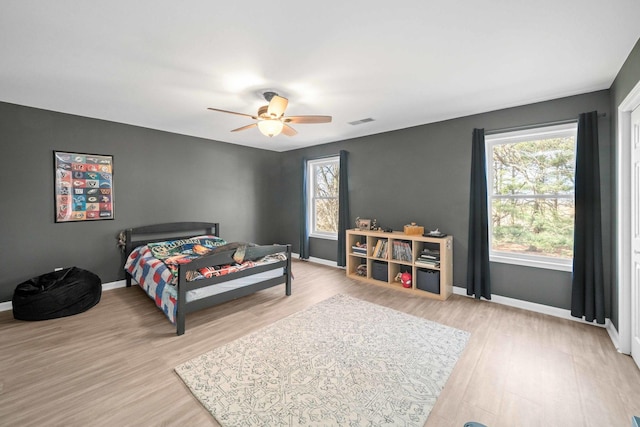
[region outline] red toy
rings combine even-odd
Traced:
[[[412,277],[411,273],[407,272],[405,272],[401,274],[401,282],[403,287],[406,288],[411,288],[412,286]]]

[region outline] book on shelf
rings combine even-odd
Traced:
[[[408,261],[410,262],[412,258],[411,251],[411,246],[409,243],[405,242],[401,242],[400,248],[401,250],[401,256],[404,261]]]
[[[440,256],[440,251],[435,249],[430,249],[426,248],[421,251],[422,256],[423,255],[438,256]]]
[[[416,260],[417,261],[419,261],[427,263],[439,263],[440,261],[440,259],[430,259],[418,257]]]
[[[355,245],[352,246],[352,249],[353,253],[360,255],[366,255],[367,253],[367,247],[366,242],[365,244]]]
[[[417,259],[415,262],[416,266],[423,266],[431,268],[435,267],[438,268],[440,267],[440,262],[438,261],[432,261]]]
[[[372,252],[372,255],[375,257],[379,257],[380,251],[382,244],[383,240],[378,240]]]
[[[388,251],[387,252],[388,241],[386,240],[381,240],[381,242],[382,242],[378,251],[375,255],[375,257],[383,259],[387,259],[387,255]]]
[[[394,241],[393,250],[393,259],[407,262],[411,262],[412,258],[411,246],[408,242],[400,241]]]
[[[439,261],[440,259],[440,252],[439,250],[429,249],[425,248],[420,252],[419,259],[426,260],[432,260]]]

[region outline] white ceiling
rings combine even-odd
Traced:
[[[640,0],[588,0],[396,1],[327,1],[323,2],[246,0],[237,2],[146,0],[87,1],[75,0],[0,0],[0,101],[24,105],[271,150],[282,151],[408,127],[503,108],[608,88],[640,35]],[[287,115],[333,115],[332,124],[297,124],[298,136],[267,138],[254,129],[231,134],[230,130],[250,123],[252,119],[205,110],[211,107],[253,114],[265,103],[260,94],[268,88],[289,99]],[[375,121],[355,126],[347,123],[370,117]]]

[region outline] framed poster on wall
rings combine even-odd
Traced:
[[[69,222],[114,219],[113,156],[107,155],[54,151],[54,190],[55,222]]]

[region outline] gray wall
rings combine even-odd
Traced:
[[[596,110],[607,115],[599,121],[604,230],[610,230],[613,187],[610,164],[611,151],[610,136],[609,91],[605,90],[587,94],[477,115],[283,153],[281,161],[282,205],[290,207],[282,214],[281,235],[299,251],[299,223],[302,159],[338,153],[341,148],[349,151],[349,190],[352,221],[357,216],[365,218],[376,218],[381,225],[401,230],[403,225],[413,221],[430,229],[437,228],[454,236],[454,285],[465,287],[466,271],[469,187],[471,155],[471,135],[474,127],[491,130],[577,118],[579,113]],[[492,263],[492,290],[494,294],[567,309],[570,308],[571,273]],[[336,242],[320,244],[312,239],[310,246],[310,256],[335,260]],[[611,259],[606,259],[605,264],[607,283],[608,308],[611,289]],[[604,253],[611,253],[611,241],[605,236]]]
[[[278,153],[249,148],[126,125],[8,104],[0,102],[0,133],[3,163],[0,173],[2,200],[0,204],[0,257],[2,264],[0,279],[0,302],[10,300],[15,286],[20,282],[58,267],[77,266],[95,272],[105,283],[123,278],[121,255],[116,246],[116,237],[119,231],[129,227],[173,221],[216,221],[221,223],[222,237],[228,240],[267,243],[279,241],[274,225],[278,219],[273,192],[279,178],[277,170]],[[115,219],[80,223],[54,223],[53,190],[53,149],[61,150],[114,155]]]
[[[637,40],[635,46],[619,72],[610,89],[611,97],[611,103],[612,123],[616,125],[611,126],[611,138],[613,149],[611,156],[612,170],[616,170],[615,162],[616,160],[616,152],[615,148],[618,137],[617,121],[618,117],[618,107],[640,80],[640,40]],[[612,323],[618,328],[618,293],[617,286],[612,292],[611,315]],[[615,203],[611,205],[611,216],[614,220],[610,235],[615,236],[616,231],[615,227],[616,211],[617,207]],[[617,242],[614,239],[612,252],[615,252]],[[615,276],[612,283],[617,283]]]
[[[454,236],[454,285],[465,287],[471,131],[475,126],[490,130],[576,118],[579,113],[594,110],[608,114],[600,122],[601,169],[604,230],[615,230],[612,221],[614,186],[612,179],[613,151],[610,136],[611,102],[609,90],[592,93],[472,116],[283,153],[276,153],[103,121],[8,104],[0,102],[0,133],[5,163],[0,173],[4,196],[0,208],[0,253],[5,265],[0,283],[0,302],[9,300],[17,283],[60,266],[74,265],[94,271],[107,283],[122,278],[121,256],[116,247],[116,234],[124,228],[167,221],[209,220],[222,222],[222,237],[231,240],[250,240],[260,243],[279,242],[294,243],[294,251],[299,251],[299,223],[302,158],[336,154],[341,148],[349,151],[350,192],[352,221],[358,216],[376,218],[381,225],[399,229],[408,222],[414,221],[431,229],[437,228]],[[54,224],[52,153],[53,149],[114,155],[115,221]],[[570,273],[492,263],[493,294],[564,308],[570,308]],[[312,257],[335,260],[336,242],[312,239],[310,248]],[[607,316],[611,313],[612,258],[605,261],[607,287]],[[612,253],[612,239],[605,239],[604,253]]]

